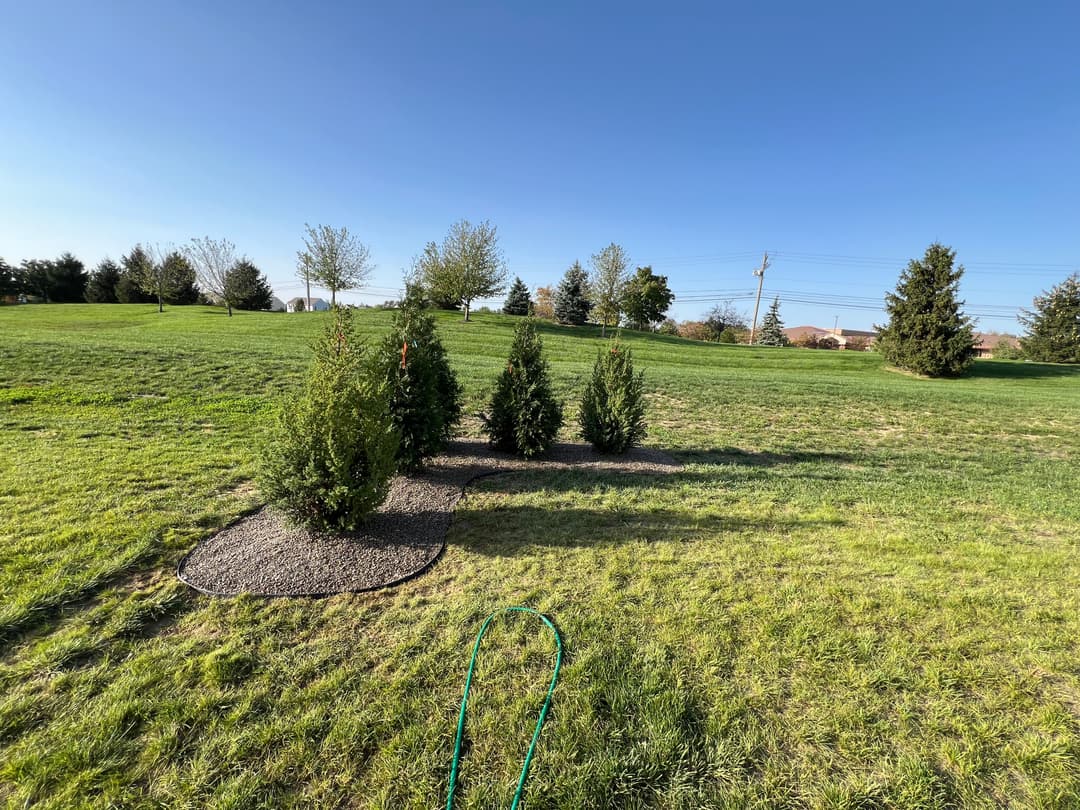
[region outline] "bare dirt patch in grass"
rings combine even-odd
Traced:
[[[388,498],[362,530],[351,532],[318,531],[291,524],[282,514],[268,507],[240,520],[196,547],[181,563],[177,573],[181,580],[200,591],[220,595],[238,594],[308,596],[365,591],[396,584],[427,569],[441,554],[452,511],[469,481],[482,476],[525,470],[580,469],[617,473],[662,474],[678,470],[679,463],[661,451],[639,447],[622,456],[600,455],[584,444],[559,444],[543,459],[528,461],[493,450],[481,441],[459,441],[421,473],[394,479]]]

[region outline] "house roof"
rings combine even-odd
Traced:
[[[310,298],[302,297],[296,297],[289,299],[288,304],[294,304],[297,302],[303,302],[309,306],[316,303],[326,303],[324,299],[314,297]]]
[[[1017,337],[1006,333],[975,333],[975,349],[993,350],[1003,339],[1013,348],[1020,348],[1020,342]]]

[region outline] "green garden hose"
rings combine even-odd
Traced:
[[[549,708],[561,665],[562,651],[562,643],[560,635],[553,623],[543,614],[531,608],[516,606],[499,609],[490,614],[485,620],[476,638],[465,684],[458,723],[448,791],[447,810],[453,810],[453,804],[465,724],[467,702],[481,641],[493,619],[502,612],[517,612],[535,615],[553,632],[556,643],[557,653],[555,667],[523,765],[512,804],[510,810],[515,810],[519,807],[529,767],[534,754],[538,739]]]

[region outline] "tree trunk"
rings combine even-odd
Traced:
[[[162,297],[159,292],[158,296],[159,312],[160,313],[164,312],[163,311],[163,301]]]
[[[227,301],[227,307],[228,317],[232,317],[232,310],[231,303]]]
[[[331,301],[331,308],[333,309],[336,305],[336,291],[335,289],[331,289],[332,300]]]
[[[467,299],[468,300],[464,300],[465,310],[464,309],[465,315],[465,321],[467,322],[471,319],[469,318],[470,310],[470,305],[471,301]]]

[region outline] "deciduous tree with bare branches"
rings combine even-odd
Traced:
[[[229,300],[227,280],[229,273],[237,261],[235,245],[226,239],[215,240],[207,236],[202,238],[193,238],[184,249],[184,255],[195,269],[196,275],[203,292],[225,303],[229,316],[232,317],[232,308],[235,302]]]

